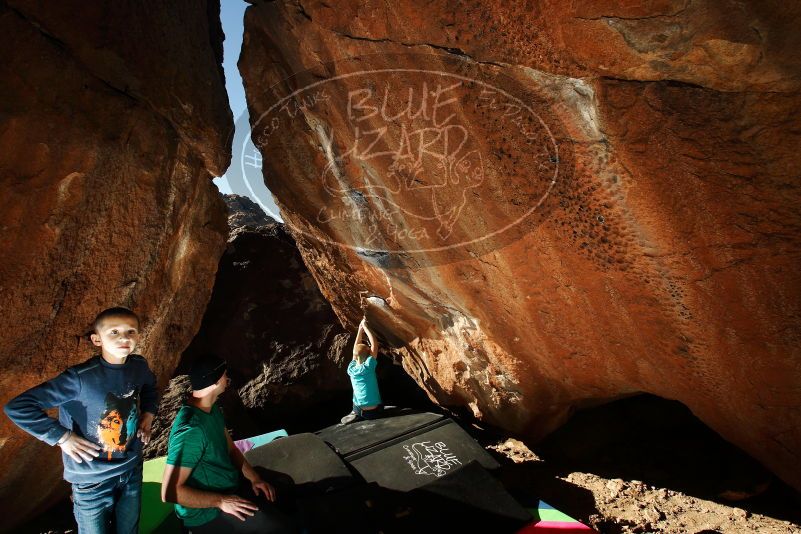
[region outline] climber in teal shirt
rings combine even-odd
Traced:
[[[378,349],[378,343],[375,336],[368,327],[364,317],[359,326],[353,350],[353,358],[346,370],[350,378],[353,390],[353,411],[341,419],[342,424],[346,424],[363,419],[373,419],[379,417],[383,407],[377,381],[376,372]],[[369,346],[363,342],[365,333],[369,341]]]

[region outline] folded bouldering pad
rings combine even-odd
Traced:
[[[309,532],[347,532],[351,534],[366,532],[376,532],[368,506],[372,495],[369,488],[360,480],[355,478],[346,464],[328,444],[314,434],[304,433],[283,438],[262,446],[256,447],[244,454],[246,458],[264,478],[276,487],[279,497],[286,504],[289,500],[301,518],[305,529]]]
[[[256,447],[245,453],[245,457],[251,464],[267,474],[269,478],[283,484],[290,484],[297,487],[315,488],[323,493],[354,482],[351,472],[339,456],[324,441],[314,434],[303,433],[282,438],[265,445]]]
[[[382,488],[383,494],[380,503],[385,503],[392,508],[383,516],[388,519],[382,522],[396,532],[486,532],[509,533],[514,532],[531,521],[531,516],[506,490],[493,476],[476,461],[471,461],[458,469],[430,480],[425,484],[407,492],[396,491]]]
[[[345,458],[349,458],[377,445],[385,444],[390,441],[418,433],[422,430],[445,424],[450,420],[444,415],[427,412],[419,412],[407,409],[383,410],[381,419],[359,421],[345,425],[339,424],[331,426],[316,432],[317,435],[331,445],[340,454]]]
[[[534,519],[533,521],[517,532],[517,534],[590,534],[596,531],[540,500],[537,504],[537,508],[528,509]]]
[[[339,425],[325,429],[316,434],[329,442],[358,473],[368,482],[374,482],[382,487],[399,491],[408,491],[425,485],[456,470],[473,461],[488,469],[495,469],[500,465],[468,434],[452,420],[442,415],[430,413],[409,413],[391,417],[361,421],[347,425]]]
[[[234,441],[234,445],[242,452],[244,453],[254,448],[271,442],[279,438],[288,436],[287,430],[280,429],[275,431],[249,438]]]
[[[171,533],[180,532],[180,520],[175,516],[173,504],[161,502],[161,483],[166,462],[166,457],[160,457],[143,462],[143,480],[139,529],[140,534],[159,533]]]
[[[439,532],[443,531],[488,532],[514,532],[532,520],[531,516],[489,472],[500,465],[473,438],[451,419],[436,413],[419,413],[406,410],[375,419],[334,426],[319,431],[317,435],[330,443],[367,484],[373,518],[383,532]]]

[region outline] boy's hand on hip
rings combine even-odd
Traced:
[[[137,437],[139,437],[143,444],[147,444],[150,441],[152,429],[152,422],[154,418],[154,413],[146,412],[141,415],[138,426],[137,431]]]
[[[268,501],[274,502],[276,497],[276,491],[274,487],[268,483],[260,479],[255,479],[251,481],[254,494],[258,496],[260,491]]]
[[[223,495],[218,507],[222,512],[227,513],[236,517],[242,521],[244,521],[258,510],[258,506],[247,500],[236,495]]]
[[[100,446],[77,435],[73,432],[66,441],[58,446],[77,463],[87,462],[92,461],[95,457],[99,456]]]

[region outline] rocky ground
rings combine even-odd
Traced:
[[[501,477],[522,503],[539,498],[603,533],[663,533],[690,534],[801,533],[801,497],[749,457],[726,442],[701,423],[682,404],[648,396],[640,396],[583,412],[543,442],[530,447],[518,440],[485,434],[476,436],[502,463]]]
[[[742,534],[749,533],[801,533],[796,512],[795,522],[749,511],[746,506],[696,497],[682,492],[650,485],[638,480],[625,480],[618,478],[608,478],[591,473],[577,471],[565,473],[534,453],[522,442],[511,438],[487,447],[505,458],[504,475],[509,478],[523,477],[529,485],[529,492],[536,486],[543,499],[550,504],[556,503],[562,510],[602,533],[702,533]],[[573,501],[561,501],[559,496],[568,496],[582,493],[584,498]],[[792,510],[786,510],[781,516],[792,517]]]

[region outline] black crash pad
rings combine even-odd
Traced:
[[[383,444],[400,437],[413,435],[428,428],[442,424],[446,424],[449,419],[443,415],[427,412],[418,412],[407,409],[384,410],[384,415],[381,419],[360,421],[346,425],[337,424],[316,432],[318,436],[334,447],[339,454],[346,458],[377,445]]]
[[[278,504],[286,512],[297,517],[308,533],[346,532],[350,534],[379,532],[371,521],[371,515],[367,505],[369,498],[368,489],[362,481],[356,479],[346,465],[330,446],[314,434],[306,433],[285,437],[252,449],[245,453],[246,458],[262,476],[276,487],[279,499]]]
[[[324,441],[314,434],[304,433],[278,439],[272,442],[252,449],[244,454],[247,459],[253,466],[267,473],[270,479],[277,480],[284,485],[312,487],[321,492],[326,492],[355,483],[350,471],[340,458]]]
[[[330,427],[315,434],[300,434],[280,439],[247,452],[246,457],[270,482],[283,477],[279,495],[289,496],[296,514],[308,532],[384,533],[469,532],[514,532],[529,520],[531,515],[516,502],[487,470],[498,467],[497,462],[468,434],[452,420],[442,415],[401,410],[387,413],[385,418]]]
[[[531,521],[531,515],[506,491],[504,487],[477,462],[473,461],[459,469],[429,482],[409,492],[401,492],[381,488],[380,498],[375,499],[381,509],[376,511],[383,519],[382,523],[384,533],[411,532],[421,534],[425,532],[487,532],[498,533],[515,532]]]
[[[449,474],[474,461],[487,469],[495,469],[500,465],[468,434],[452,420],[442,415],[430,413],[408,413],[401,415],[331,427],[318,432],[318,436],[328,441],[367,482],[374,482],[382,487],[398,491],[408,491],[428,484],[434,480]]]

